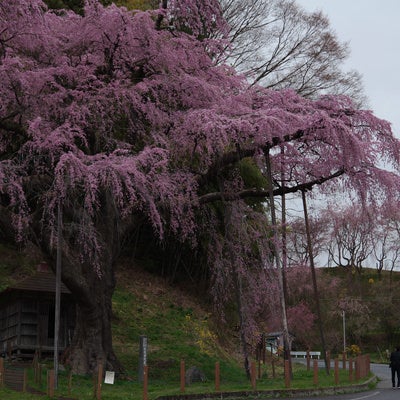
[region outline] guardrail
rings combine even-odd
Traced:
[[[306,358],[308,353],[308,355],[312,358],[316,358],[319,359],[321,355],[321,352],[317,351],[291,351],[291,356],[296,358],[299,357]]]

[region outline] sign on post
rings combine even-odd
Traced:
[[[147,355],[148,341],[146,336],[141,335],[140,337],[139,358],[138,381],[143,383],[144,377],[144,367],[147,366]]]
[[[104,384],[114,384],[115,374],[115,372],[113,371],[106,371],[105,376]]]

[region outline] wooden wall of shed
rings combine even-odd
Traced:
[[[29,295],[25,294],[12,298],[7,302],[3,302],[0,306],[0,351],[4,353],[9,352],[15,352],[20,353],[25,351],[32,352],[36,350],[49,351],[53,351],[54,341],[54,300],[51,296]],[[61,351],[68,346],[73,333],[74,315],[74,305],[65,295],[62,299],[61,306],[59,346]]]

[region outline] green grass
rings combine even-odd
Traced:
[[[1,399],[14,400],[36,400],[40,399],[45,400],[46,398],[42,396],[32,395],[23,393],[15,392],[15,391],[4,388],[0,388],[0,397]]]
[[[61,372],[59,379],[59,387],[56,393],[59,396],[69,396],[82,400],[93,400],[94,389],[93,378],[86,376],[73,376],[72,383],[72,389],[70,394],[68,388],[68,377],[65,372]],[[102,400],[123,400],[127,399],[140,400],[143,396],[143,391],[142,384],[136,381],[132,381],[116,379],[115,385],[102,384]],[[293,377],[290,387],[292,389],[304,389],[330,387],[335,386],[333,370],[328,377],[324,370],[320,370],[318,380],[318,385],[314,387],[313,380],[313,370],[307,371],[305,365],[293,364]],[[172,378],[167,381],[150,379],[149,384],[149,399],[155,399],[160,396],[181,394],[180,389],[179,372],[175,379]],[[281,368],[278,368],[277,375],[274,379],[267,374],[269,367],[267,371],[263,370],[263,378],[257,381],[257,390],[271,390],[275,389],[280,390],[285,389],[285,385]],[[234,382],[222,378],[220,390],[225,392],[246,391],[252,391],[250,382],[244,378]],[[204,383],[198,383],[185,387],[185,394],[198,393],[214,393],[215,389],[213,378],[211,376],[209,381]],[[36,396],[22,393],[18,393],[4,389],[0,389],[0,398],[11,400],[22,400],[47,399],[47,396]],[[45,371],[43,371],[42,384],[40,385],[33,383],[33,371],[30,370],[28,376],[29,385],[37,388],[45,392],[46,390],[45,381]],[[350,385],[348,371],[344,370],[339,370],[339,386]]]
[[[138,380],[139,341],[141,335],[148,336],[149,396],[151,400],[163,395],[180,395],[180,362],[184,359],[186,367],[196,366],[204,372],[208,382],[191,385],[186,388],[186,393],[214,393],[214,369],[216,361],[220,362],[221,391],[251,391],[251,385],[245,375],[238,352],[239,341],[235,332],[223,331],[224,346],[221,345],[221,338],[217,338],[216,329],[206,307],[198,305],[199,299],[166,284],[162,279],[141,271],[126,270],[118,275],[118,286],[113,297],[113,336],[115,352],[126,369],[126,374],[122,377],[117,376],[114,385],[103,384],[102,395],[103,400],[143,399],[142,385]],[[276,366],[276,377],[273,378],[271,365],[267,364],[263,371],[263,378],[257,382],[257,390],[285,389],[282,362]],[[73,376],[71,397],[81,400],[93,400],[93,378],[88,376]],[[302,366],[295,365],[293,369],[293,380],[290,388],[313,388],[313,373]],[[0,387],[0,399],[23,400],[46,399],[48,396],[37,396],[13,392]],[[68,378],[66,372],[60,372],[58,395],[68,396]],[[334,386],[333,371],[329,377],[321,370],[318,387]],[[1,267],[0,285],[15,269],[14,265],[8,264]],[[33,371],[29,370],[29,386],[34,386],[44,392],[46,391],[44,370],[41,385],[34,384]],[[340,386],[349,384],[347,371],[340,371]],[[29,266],[25,259],[24,265]]]
[[[144,299],[142,293],[133,293],[119,285],[113,298],[114,321],[113,325],[114,349],[127,370],[128,374],[136,378],[138,372],[139,340],[141,335],[145,335],[148,339],[148,363],[151,367],[149,373],[150,379],[167,380],[175,377],[179,380],[179,368],[181,359],[185,360],[187,367],[196,366],[202,369],[207,376],[211,376],[216,361],[224,362],[226,374],[237,378],[237,374],[243,374],[242,369],[232,357],[220,346],[211,326],[206,312],[192,309],[190,302],[184,306],[177,303],[173,293],[158,288],[156,293],[146,294]]]

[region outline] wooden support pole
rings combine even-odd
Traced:
[[[339,383],[339,360],[340,359],[336,358],[334,360],[334,380],[336,385],[340,384]]]
[[[262,334],[262,356],[263,364],[265,367],[266,361],[266,345],[265,334]]]
[[[71,396],[72,386],[72,371],[70,371],[68,375],[68,395]]]
[[[99,362],[98,367],[97,377],[96,392],[96,400],[101,400],[101,392],[103,376],[103,364]]]
[[[26,393],[27,387],[27,370],[28,369],[24,368],[23,373],[23,387],[22,389],[23,393]]]
[[[355,379],[356,381],[360,380],[360,356],[357,356],[355,362]]]
[[[361,370],[360,377],[363,378],[367,376],[367,359],[366,355],[362,355],[361,357],[360,355],[361,361]]]
[[[3,387],[4,385],[4,358],[2,357],[0,357],[0,387]]]
[[[148,375],[149,367],[146,365],[145,364],[143,371],[143,400],[148,400]]]
[[[215,391],[218,392],[220,391],[220,364],[221,363],[217,362],[215,364]]]
[[[185,392],[185,361],[183,360],[181,360],[180,367],[180,390],[182,393]]]
[[[359,357],[359,366],[360,370],[359,374],[360,380],[362,377],[363,379],[365,375],[364,370],[365,370],[364,365],[364,357],[365,356],[361,355]]]
[[[326,366],[328,374],[329,374],[330,370],[330,366],[331,362],[330,357],[330,351],[328,351],[330,350],[326,351]]]
[[[250,377],[251,375],[251,385],[253,390],[256,390],[256,364],[255,362],[251,362]]]
[[[34,354],[33,361],[32,360],[32,365],[34,373],[34,382],[37,383],[38,383],[38,364],[39,366],[38,358],[38,354],[37,349]]]
[[[284,369],[285,383],[285,387],[288,388],[290,387],[290,382],[291,378],[290,369],[290,362],[289,360],[285,360],[284,363]]]
[[[275,363],[273,355],[272,356],[271,366],[272,368],[272,376],[275,380],[276,375],[275,370]]]
[[[47,394],[50,398],[54,397],[55,380],[54,377],[54,370],[48,370],[47,373]]]
[[[348,361],[349,369],[349,382],[352,382],[353,380],[353,360],[351,356]]]
[[[310,371],[310,359],[311,359],[309,350],[308,349],[306,355],[307,367],[307,371]]]
[[[60,329],[61,297],[61,280],[62,240],[62,209],[61,202],[59,199],[58,203],[57,214],[57,234],[56,269],[55,301],[54,331],[54,352],[53,356],[54,370],[54,384],[55,388],[58,388],[59,364],[59,341]]]
[[[318,360],[314,359],[313,362],[313,382],[316,387],[318,384]]]

